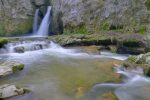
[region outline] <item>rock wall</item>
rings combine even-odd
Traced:
[[[150,3],[148,5],[148,1],[150,0],[51,0],[52,4],[54,8],[54,11],[58,12],[59,10],[62,14],[62,19],[64,28],[64,32],[68,33],[72,32],[73,33],[85,33],[90,32],[90,33],[102,31],[110,31],[108,30],[117,31],[123,31],[127,32],[127,31],[131,32],[142,33],[149,31],[150,17],[150,13],[149,9]]]
[[[30,2],[30,0],[0,0],[0,35],[8,35],[6,36],[12,35],[16,35],[20,33],[25,33],[31,31],[32,22],[33,8]]]
[[[65,33],[98,33],[101,31],[115,31],[128,32],[143,33],[150,32],[150,0],[0,0],[0,35],[14,35],[16,34],[30,32],[32,28],[32,21],[35,9],[40,7],[40,15],[41,19],[43,17],[47,7],[49,5],[53,6],[52,14],[53,18],[52,19],[50,31],[54,33],[60,34]]]

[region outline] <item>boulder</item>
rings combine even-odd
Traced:
[[[26,93],[27,90],[16,86],[14,85],[7,84],[0,86],[0,99],[4,99],[9,98],[14,96],[23,95],[25,93]]]
[[[1,64],[0,65],[0,77],[12,74],[13,73],[23,70],[24,66],[24,65],[15,61],[7,61]]]
[[[25,52],[25,48],[22,46],[18,46],[20,47],[15,47],[14,50],[14,52],[20,53],[24,53]]]

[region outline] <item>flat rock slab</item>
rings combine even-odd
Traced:
[[[9,98],[15,96],[22,95],[27,91],[25,89],[17,87],[18,86],[7,84],[0,86],[0,99],[4,99]]]
[[[0,65],[0,77],[6,76],[16,72],[19,71],[23,70],[24,66],[24,65],[18,62],[14,61],[7,61],[1,64]]]

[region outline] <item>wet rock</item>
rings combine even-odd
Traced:
[[[18,47],[16,47],[14,48],[14,52],[20,53],[24,53],[25,52],[25,48],[22,46]]]
[[[127,61],[138,64],[150,64],[150,51],[149,53],[143,54],[141,54],[137,56],[130,56],[127,60]]]
[[[125,67],[129,69],[133,69],[139,67],[143,68],[144,74],[144,75],[149,76],[150,76],[150,64],[149,66],[150,62],[150,53],[145,53],[147,54],[142,54],[135,56],[131,56],[128,58],[124,64]]]
[[[7,84],[0,86],[0,99],[3,99],[1,100],[15,96],[22,95],[25,93],[26,93],[27,90],[16,86],[14,85]]]
[[[24,65],[20,63],[13,61],[7,61],[1,64],[0,65],[0,77],[1,77],[12,74],[13,73],[20,71],[24,69]]]
[[[80,48],[82,48],[81,52],[83,52],[91,54],[100,54],[100,49],[103,47],[92,45],[94,46],[84,46]]]

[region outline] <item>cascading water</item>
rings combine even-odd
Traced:
[[[34,17],[33,30],[33,34],[36,34],[38,30],[38,19],[39,9],[36,9]]]
[[[124,82],[120,84],[107,83],[105,84],[98,84],[93,87],[88,94],[88,100],[98,100],[98,96],[99,96],[107,92],[111,92],[110,91],[114,92],[119,99],[120,100],[150,100],[150,94],[149,96],[150,90],[150,79],[146,77],[144,77],[143,72],[144,71],[140,68],[137,68],[133,70],[127,70],[121,66],[120,65],[117,69],[116,67],[116,72],[120,74],[122,77]]]
[[[36,35],[39,36],[48,36],[48,32],[49,28],[50,20],[51,6],[48,6],[46,14],[43,19],[40,26],[38,31]]]

